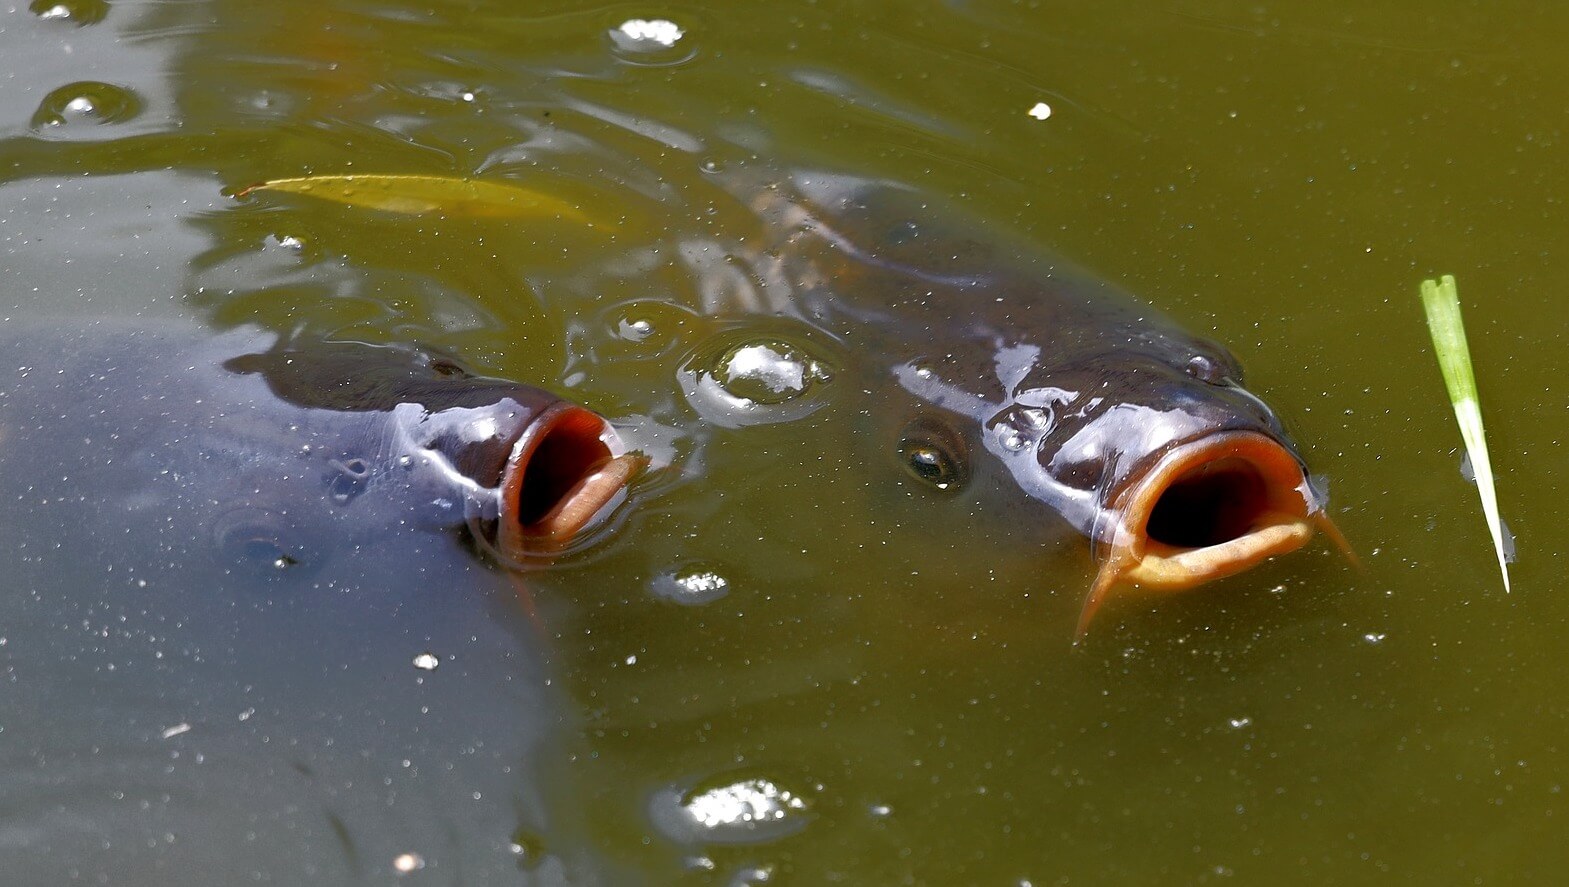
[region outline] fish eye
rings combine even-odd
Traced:
[[[921,416],[910,422],[900,436],[898,451],[900,462],[911,476],[939,490],[952,491],[962,488],[969,480],[968,449],[962,437],[946,424],[928,416]]]

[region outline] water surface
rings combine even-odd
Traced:
[[[407,688],[398,711],[302,693],[278,723],[305,742],[353,736],[371,779],[403,766],[378,721],[407,724],[427,687],[407,662],[435,641],[480,645],[488,672],[439,670],[444,716],[521,757],[492,698],[498,684],[547,680],[568,699],[550,761],[495,761],[480,807],[457,811],[440,788],[341,797],[345,834],[294,842],[331,879],[380,883],[414,852],[410,883],[551,882],[575,860],[578,881],[853,883],[1536,883],[1561,870],[1565,772],[1560,519],[1569,401],[1561,380],[1566,178],[1562,149],[1567,12],[1531,3],[1317,3],[1311,10],[1233,2],[1029,3],[574,4],[62,1],[0,7],[0,317],[73,326],[85,315],[305,330],[368,341],[417,340],[464,355],[481,370],[561,390],[617,419],[687,478],[650,478],[634,516],[600,544],[536,578],[550,649],[524,651],[528,622],[486,578],[449,627],[345,637]],[[720,185],[726,173],[753,165],[898,180],[928,193],[937,223],[960,210],[1014,229],[1231,346],[1331,487],[1332,513],[1367,563],[1358,576],[1322,546],[1178,601],[1120,608],[1084,649],[1066,643],[1092,568],[1083,550],[1033,548],[1029,531],[945,498],[913,499],[895,483],[899,467],[849,457],[865,428],[835,400],[804,418],[688,436],[660,431],[694,424],[680,369],[719,337],[792,342],[833,364],[833,345],[776,324],[720,328],[694,310],[715,278],[670,255],[671,245],[703,238],[746,243],[759,222]],[[236,719],[250,704],[194,673],[154,670],[145,633],[72,634],[116,606],[110,586],[69,570],[24,591],[58,605],[6,611],[0,743],[12,774],[0,799],[0,854],[44,870],[39,842],[83,818],[147,838],[288,846],[299,819],[245,815],[270,805],[331,805],[265,770],[229,769],[221,782],[178,773],[219,812],[198,837],[188,818],[141,834],[136,805],[117,803],[128,761],[222,752],[212,733],[161,735],[201,700]],[[606,226],[387,215],[300,199],[234,200],[225,193],[267,179],[353,172],[495,177],[575,197]],[[1503,595],[1415,298],[1419,280],[1447,271],[1459,277],[1506,516],[1520,543],[1513,595]],[[73,649],[96,651],[161,702],[113,707],[95,731],[58,716],[32,665]],[[680,799],[751,799],[769,822],[726,830],[680,819]],[[69,876],[121,883],[212,883],[194,871],[115,871],[112,853],[71,861]],[[683,31],[670,48],[619,31],[631,19],[669,19]],[[287,881],[288,865],[236,852],[235,871]],[[260,630],[310,613],[298,599],[255,618]],[[539,809],[575,823],[540,847]],[[559,776],[539,797],[517,775],[541,765]],[[196,642],[226,644],[215,617],[197,623]],[[428,777],[461,754],[445,743],[424,766]],[[331,758],[317,746],[295,756],[305,767]],[[28,518],[8,505],[13,538]]]

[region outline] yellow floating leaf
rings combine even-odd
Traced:
[[[356,207],[410,215],[436,214],[473,217],[549,217],[576,222],[591,227],[595,225],[578,206],[559,197],[504,182],[438,176],[408,175],[347,174],[278,179],[251,186],[236,192],[236,198],[269,191],[303,195]]]

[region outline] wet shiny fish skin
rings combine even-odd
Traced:
[[[733,175],[730,190],[759,220],[754,242],[742,247],[696,241],[681,248],[696,273],[714,274],[700,307],[710,317],[785,317],[832,337],[853,378],[870,380],[868,411],[929,439],[933,425],[963,443],[952,456],[967,475],[1011,486],[1042,506],[1032,520],[1064,523],[1091,544],[1102,566],[1079,621],[1081,636],[1101,601],[1118,589],[1182,590],[1247,568],[1305,544],[1317,528],[1333,531],[1298,451],[1272,409],[1243,386],[1241,365],[1224,347],[1185,330],[1127,292],[1051,256],[1036,245],[944,210],[915,189],[895,182],[805,173],[767,180],[744,172]],[[1162,487],[1144,481],[1163,471]]]

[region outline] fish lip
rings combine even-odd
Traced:
[[[1101,569],[1081,612],[1075,639],[1082,639],[1094,614],[1115,589],[1132,586],[1155,592],[1179,591],[1246,570],[1270,558],[1296,550],[1306,544],[1326,520],[1300,460],[1288,447],[1271,437],[1254,431],[1232,431],[1188,441],[1167,451],[1149,468],[1113,497],[1110,510],[1113,516]],[[1252,497],[1241,512],[1227,516],[1240,522],[1246,527],[1213,542],[1191,544],[1151,537],[1150,524],[1163,497],[1185,482],[1199,480],[1209,468],[1232,473],[1245,489],[1236,494]]]
[[[583,533],[607,507],[622,497],[627,484],[648,461],[640,454],[628,453],[623,442],[606,420],[589,409],[567,402],[552,404],[517,431],[498,483],[499,515],[496,531],[496,545],[505,561],[518,562],[531,555],[558,554]],[[526,498],[549,480],[544,502],[531,502]],[[566,477],[541,476],[539,471],[563,472]],[[540,464],[540,458],[550,459],[552,464]]]

